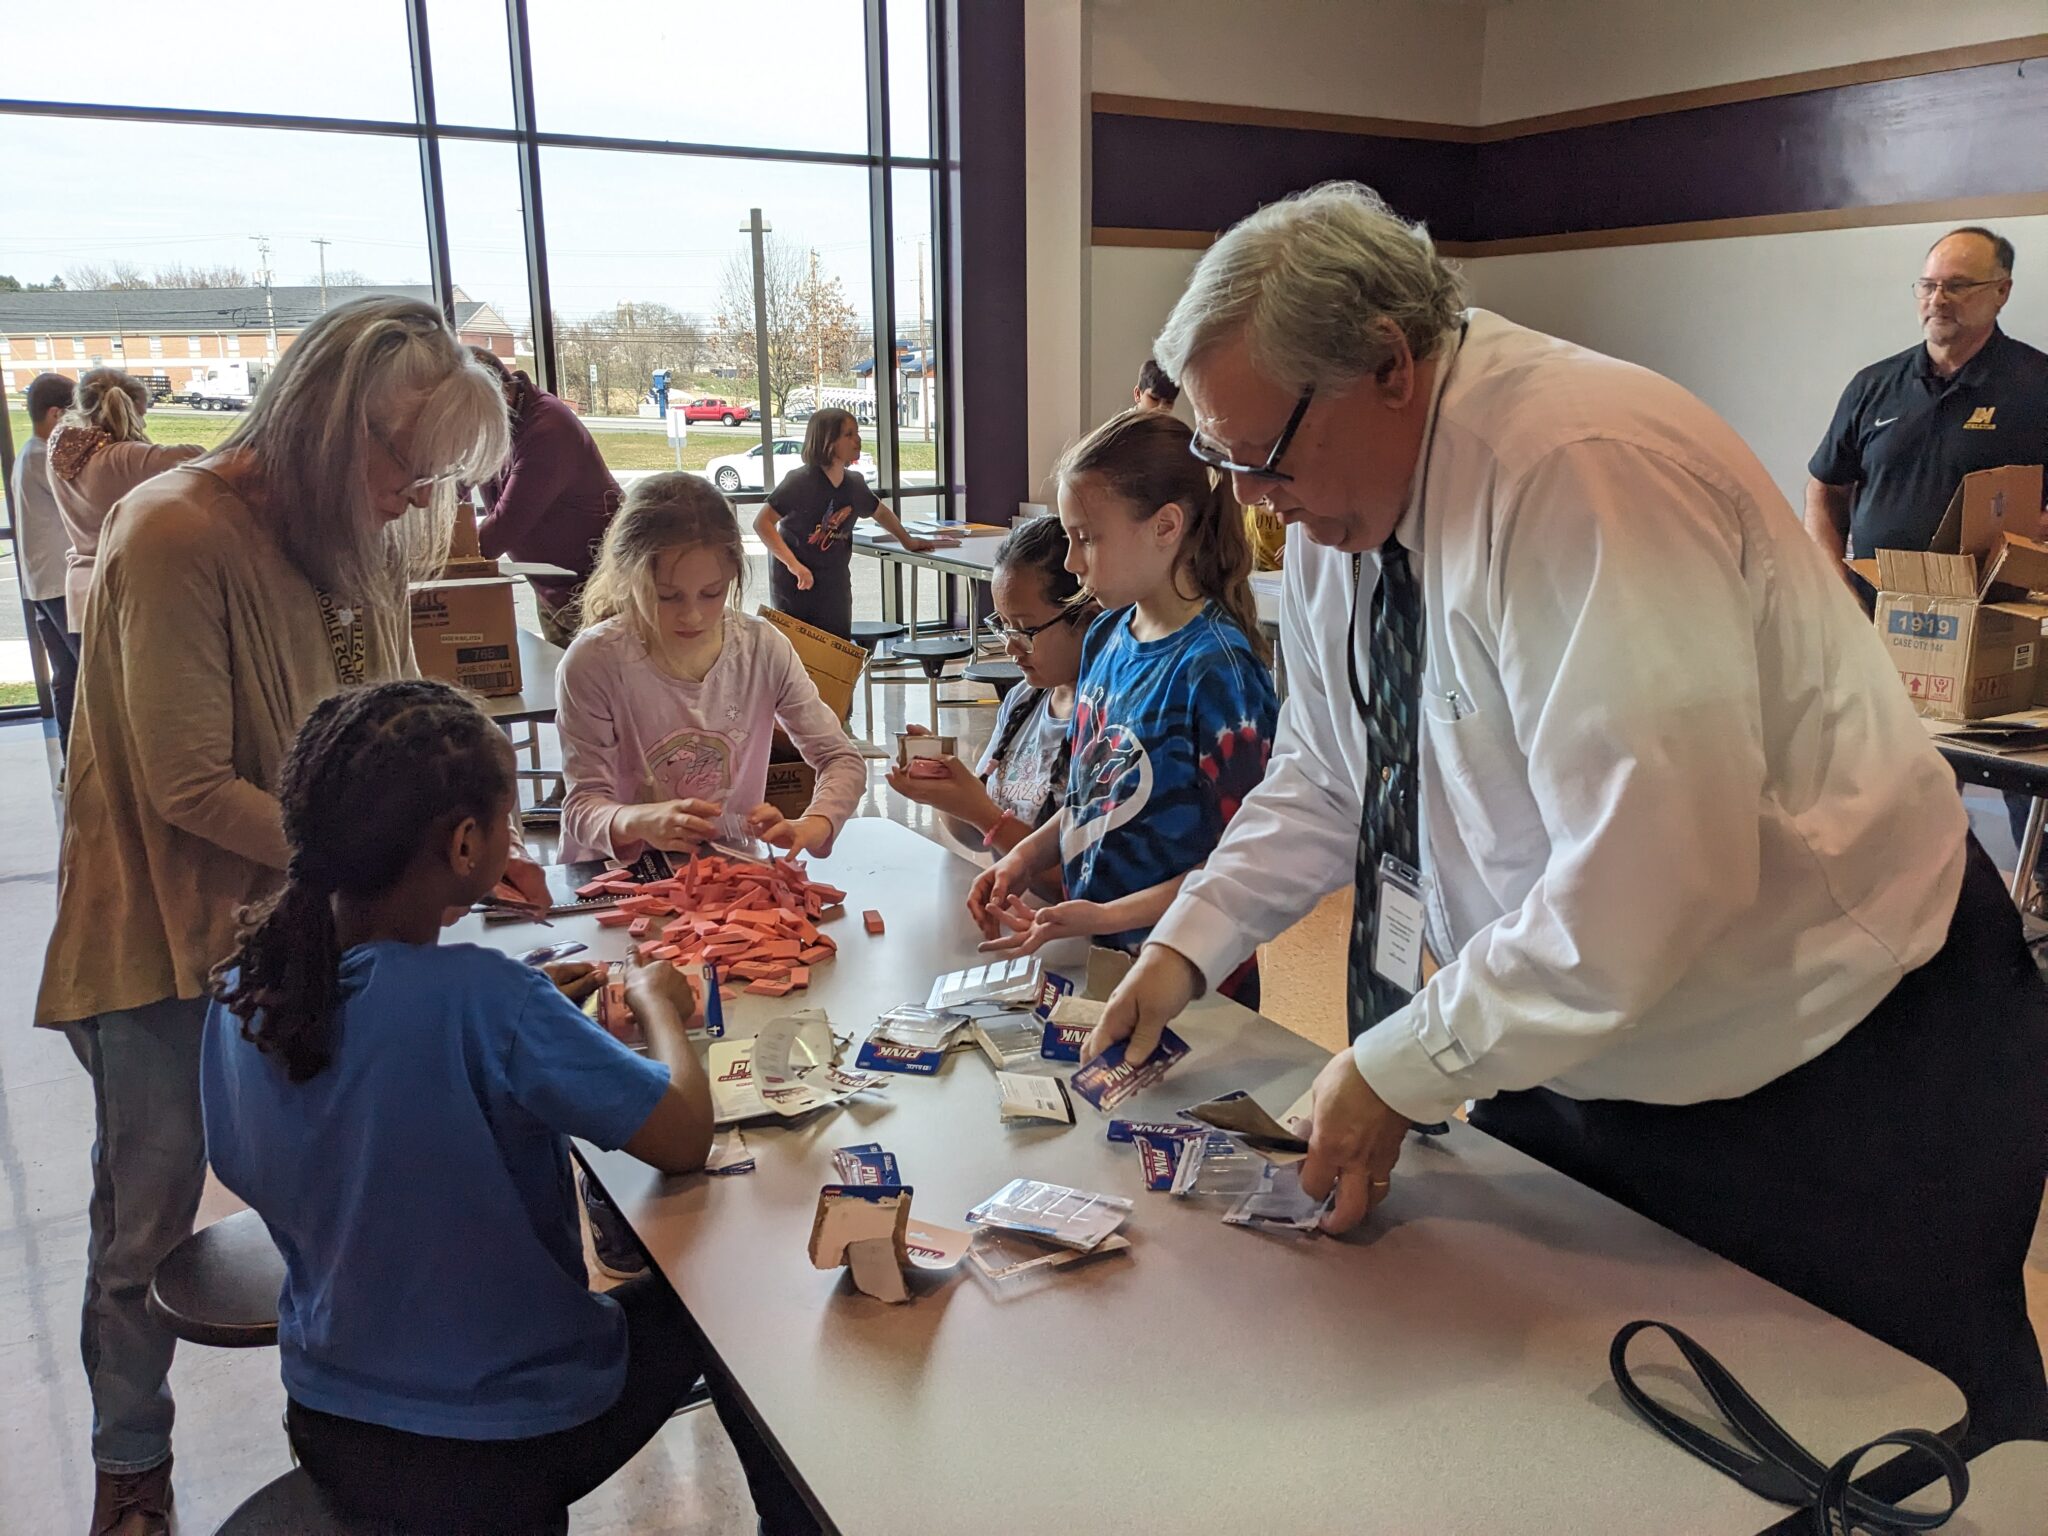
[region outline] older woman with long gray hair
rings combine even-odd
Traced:
[[[210,968],[233,948],[238,911],[277,883],[289,858],[275,786],[286,748],[313,705],[340,688],[412,672],[407,582],[444,556],[456,482],[487,478],[507,453],[507,415],[496,379],[477,365],[430,304],[378,296],[337,307],[312,324],[284,357],[247,416],[216,452],[150,480],[126,496],[108,523],[86,615],[56,918],[35,1013],[38,1025],[63,1028],[95,1084],[96,1130],[82,1349],[94,1407],[95,1531],[162,1531],[170,1495],[172,1336],[149,1317],[144,1303],[154,1268],[192,1229],[205,1169],[198,1072]]]

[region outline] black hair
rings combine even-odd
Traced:
[[[44,372],[32,379],[25,393],[25,404],[32,424],[40,421],[50,409],[69,410],[75,402],[76,386],[69,376],[54,372]]]
[[[212,972],[213,993],[242,1023],[243,1037],[277,1058],[294,1084],[316,1076],[332,1060],[331,1017],[337,998],[340,952],[330,898],[338,893],[368,899],[392,890],[424,845],[471,817],[484,821],[501,813],[514,789],[513,765],[505,739],[469,696],[441,682],[414,679],[372,685],[332,695],[313,709],[284,759],[278,790],[291,855],[284,886],[272,899],[241,911],[237,950]]]
[[[1934,244],[1961,234],[1983,239],[1991,245],[1996,267],[2009,277],[2014,268],[2015,248],[2010,240],[1983,226],[1963,226],[1951,230]]]
[[[1065,606],[1081,592],[1079,578],[1067,569],[1069,542],[1065,528],[1057,516],[1041,515],[1017,523],[996,551],[994,565],[997,570],[1032,569],[1040,575],[1047,600],[1057,606]]]
[[[1179,386],[1168,376],[1155,359],[1148,357],[1140,369],[1137,387],[1143,392],[1154,397],[1170,407],[1176,403],[1180,392]]]

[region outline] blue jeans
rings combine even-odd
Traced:
[[[156,1266],[190,1233],[202,1193],[206,1164],[199,1084],[200,1048],[207,1001],[167,999],[132,1010],[106,1013],[68,1027],[72,1048],[93,1079],[96,1115],[87,1276],[82,1319],[82,1356],[93,1405],[92,1451],[97,1468],[112,1474],[151,1469],[169,1456],[174,1407],[167,1379],[176,1340],[147,1314],[146,1298]]]

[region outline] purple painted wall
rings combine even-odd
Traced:
[[[1217,230],[1283,194],[1336,176],[1376,186],[1407,217],[1425,219],[1440,238],[1469,242],[1705,220],[2048,191],[2048,58],[1765,98],[1470,145],[1390,137],[1097,114],[1094,119],[1093,221],[1097,226]]]
[[[1024,174],[1024,0],[947,0],[945,26],[953,57],[956,95],[949,114],[953,164],[948,170],[957,321],[947,359],[957,471],[964,490],[962,509],[971,520],[1007,524],[1028,495],[1026,301]]]

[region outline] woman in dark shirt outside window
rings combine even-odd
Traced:
[[[872,493],[862,475],[850,468],[863,450],[858,422],[848,410],[829,408],[815,412],[809,420],[802,452],[804,463],[781,480],[756,518],[756,531],[775,563],[771,568],[771,603],[778,609],[841,638],[850,638],[852,621],[850,566],[853,526],[858,517],[871,516],[909,551],[926,552],[938,547],[935,542],[908,534],[895,514]]]

